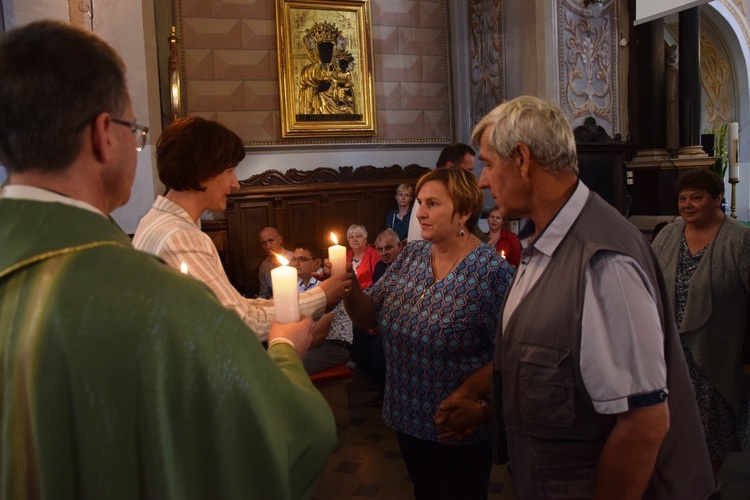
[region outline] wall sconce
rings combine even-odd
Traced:
[[[583,6],[596,18],[600,17],[602,13],[604,7],[602,1],[603,0],[583,0]]]

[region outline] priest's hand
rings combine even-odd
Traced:
[[[312,341],[312,335],[313,321],[310,317],[305,316],[298,322],[281,324],[272,319],[271,325],[271,329],[268,336],[268,343],[269,349],[274,345],[280,343],[285,343],[291,345],[296,351],[300,357],[305,353],[310,346]]]

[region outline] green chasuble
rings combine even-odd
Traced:
[[[58,203],[0,199],[0,420],[0,499],[299,499],[309,497],[335,443],[335,427],[329,406],[311,383],[292,347],[278,344],[267,353],[234,311],[223,308],[203,284],[170,268],[155,257],[132,249],[128,237],[101,215]]]

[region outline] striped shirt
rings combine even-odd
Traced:
[[[151,209],[141,220],[135,233],[133,241],[135,248],[158,256],[173,268],[180,269],[182,263],[186,264],[188,274],[204,283],[210,288],[225,307],[235,310],[261,341],[266,340],[270,327],[270,323],[274,316],[273,299],[247,299],[238,292],[230,282],[225,272],[216,248],[209,236],[200,230],[183,208],[162,196],[158,196]],[[299,295],[300,313],[317,319],[323,314],[326,306],[326,298],[323,290],[316,287]]]

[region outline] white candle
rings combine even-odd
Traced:
[[[328,257],[331,264],[331,275],[332,277],[344,275],[346,272],[346,248],[338,243],[337,239],[334,233],[331,232],[331,239],[335,245],[328,247]]]
[[[186,263],[184,262],[182,262],[180,266],[180,270],[182,274],[188,274],[188,267]]]
[[[280,255],[275,254],[281,266],[271,270],[271,274],[275,315],[276,320],[280,323],[290,323],[300,321],[298,292],[297,273],[296,268],[288,266],[289,261]]]
[[[739,179],[739,137],[738,122],[733,122],[728,124],[728,139],[729,143],[727,149],[728,149],[729,171],[729,179]]]
[[[505,254],[504,250],[501,250],[501,258],[505,259],[506,257],[505,258]]]

